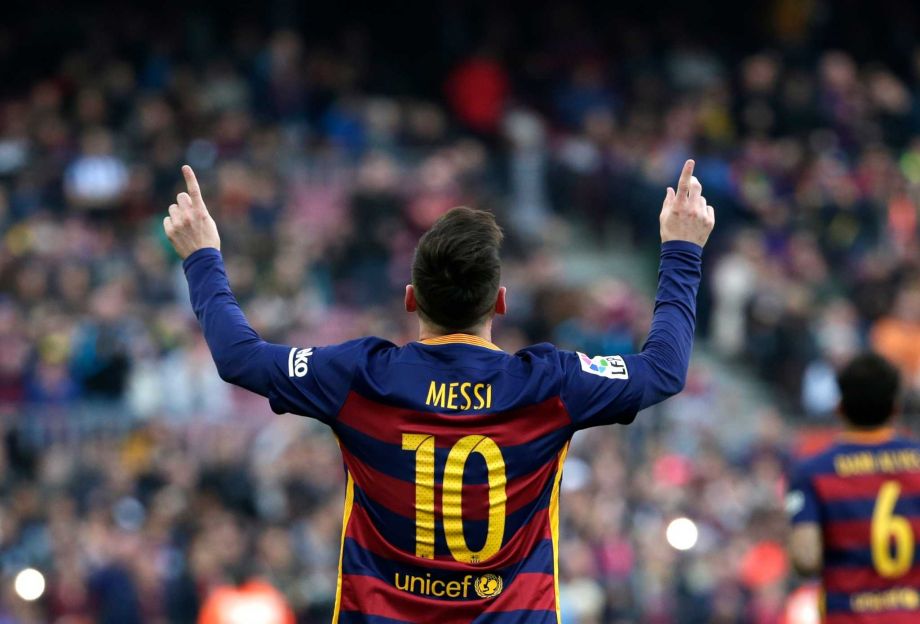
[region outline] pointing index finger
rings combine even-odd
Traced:
[[[182,172],[185,179],[189,194],[195,199],[201,199],[201,192],[195,173],[189,165],[184,165],[182,168]]]
[[[695,164],[695,160],[688,159],[685,164],[681,173],[678,185],[678,197],[681,198],[685,197],[689,194],[690,186],[690,182],[692,177]]]

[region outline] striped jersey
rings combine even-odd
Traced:
[[[793,523],[818,522],[822,529],[824,556],[822,575],[826,624],[904,624],[920,622],[920,563],[915,546],[916,537],[920,534],[920,443],[893,435],[889,429],[871,432],[846,434],[840,442],[798,466],[790,482],[787,505]]]
[[[196,252],[184,263],[194,306],[222,378],[267,396],[274,411],[310,416],[328,425],[338,439],[346,475],[345,506],[334,622],[342,624],[454,623],[461,624],[561,623],[558,583],[559,494],[562,469],[571,436],[578,430],[600,425],[631,422],[638,411],[679,391],[684,382],[692,343],[696,293],[700,274],[700,247],[687,243],[667,243],[663,249],[656,312],[646,344],[640,354],[594,357],[541,344],[510,354],[482,338],[458,333],[399,346],[379,338],[364,338],[333,346],[295,347],[265,343],[251,330],[230,292],[219,253],[215,249]]]

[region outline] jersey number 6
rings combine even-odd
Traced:
[[[912,566],[914,554],[914,535],[909,521],[904,517],[893,514],[901,489],[899,481],[890,480],[883,483],[879,491],[873,512],[871,527],[871,548],[873,565],[880,576],[884,578],[897,578],[907,573]]]
[[[506,503],[506,478],[505,463],[500,448],[491,438],[481,435],[468,435],[457,441],[450,450],[446,461],[442,491],[442,513],[445,537],[451,553],[455,560],[466,563],[481,563],[495,555],[501,547],[504,534]],[[408,433],[402,435],[402,448],[415,454],[416,556],[433,559],[435,547],[435,439],[432,435]],[[477,551],[470,551],[464,532],[462,501],[464,471],[468,459],[473,452],[481,455],[486,464],[488,476],[488,526],[484,545]]]

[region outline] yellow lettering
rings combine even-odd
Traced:
[[[477,383],[473,388],[474,395],[477,400],[477,405],[476,403],[475,409],[482,409],[485,405],[485,401],[481,391],[484,387],[485,384]]]
[[[896,461],[892,454],[883,452],[877,455],[877,460],[881,471],[889,473],[896,471]]]
[[[465,410],[469,409],[471,405],[471,400],[467,390],[472,384],[469,382],[465,382],[460,385],[460,392],[461,396],[465,399],[465,404],[459,409]]]
[[[458,581],[451,581],[446,584],[446,588],[445,592],[448,597],[455,598],[460,596],[461,592],[461,583]]]
[[[397,572],[395,574],[395,579],[394,583],[397,589],[404,590],[408,590],[408,577],[404,576],[403,578],[404,580],[402,585],[399,580],[401,575]]]
[[[445,384],[441,383],[437,383],[434,381],[431,382],[426,400],[426,405],[432,405],[444,407],[445,389]]]
[[[856,594],[851,597],[851,607],[854,612],[874,612],[900,609],[901,610],[916,611],[920,606],[920,595],[916,590],[908,588],[896,588],[878,592],[865,592]]]
[[[431,381],[426,395],[425,404],[427,405],[456,410],[461,410],[491,408],[492,404],[492,388],[491,384],[467,382],[460,382],[442,383]]]
[[[834,466],[835,472],[839,475],[843,475],[845,470],[844,466],[845,462],[845,456],[841,455],[834,456]]]
[[[431,583],[431,595],[439,597],[443,596],[445,592],[443,588],[445,584],[445,582],[441,580],[436,580]],[[443,589],[437,589],[439,584]]]
[[[835,472],[841,476],[853,476],[873,474],[879,472],[892,472],[900,470],[900,462],[898,458],[889,453],[881,453],[877,455],[870,452],[861,452],[836,456],[834,460]]]
[[[413,593],[424,593],[424,579],[419,576],[413,576],[411,578],[409,591]],[[417,590],[415,589],[416,585],[416,581],[418,581],[419,589]]]
[[[463,596],[465,599],[468,595],[468,591],[470,583],[470,579],[473,578],[469,575],[464,576],[463,584]]]
[[[458,409],[454,402],[457,397],[455,390],[459,383],[455,382],[449,383],[448,398],[446,407],[450,409]]]

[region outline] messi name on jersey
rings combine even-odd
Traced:
[[[471,381],[455,382],[448,383],[431,381],[425,401],[425,405],[444,409],[461,410],[478,410],[492,408],[492,384],[480,383]]]

